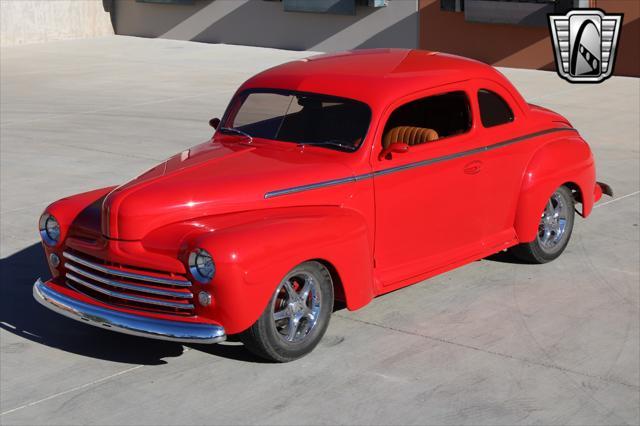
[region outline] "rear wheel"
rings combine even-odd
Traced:
[[[575,215],[573,194],[570,189],[562,185],[552,194],[547,203],[541,217],[538,227],[538,231],[535,241],[520,244],[510,249],[514,256],[528,263],[536,263],[540,264],[549,262],[559,257],[565,249],[570,239],[573,227]]]
[[[269,360],[280,362],[288,362],[301,357],[312,351],[323,336],[328,326],[333,307],[333,284],[328,270],[320,262],[310,261],[299,265],[289,272],[279,284],[261,317],[246,331],[240,337],[247,348],[256,355]]]

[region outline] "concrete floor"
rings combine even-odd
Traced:
[[[37,275],[49,276],[37,241],[36,222],[45,205],[65,195],[126,181],[161,160],[210,136],[207,119],[220,115],[237,85],[255,72],[309,53],[160,40],[113,37],[25,46],[1,50],[1,284],[0,311],[2,424],[488,424],[636,424],[640,423],[639,299],[639,202],[640,80],[615,77],[599,85],[569,85],[553,73],[503,69],[528,100],[564,113],[592,145],[597,160],[599,179],[612,184],[617,198],[604,200],[587,221],[578,220],[570,246],[559,260],[537,267],[485,259],[406,289],[379,298],[359,312],[337,311],[324,340],[310,356],[286,365],[263,364],[234,342],[207,347],[182,345],[130,337],[96,329],[52,314],[31,301],[31,286]]]

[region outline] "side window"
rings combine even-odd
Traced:
[[[471,116],[469,100],[465,92],[461,91],[456,91],[440,95],[431,96],[413,101],[399,107],[392,113],[386,124],[383,136],[383,147],[387,147],[392,143],[401,142],[413,145],[429,142],[468,132],[471,127]]]
[[[482,124],[485,127],[491,127],[512,122],[514,118],[513,112],[505,100],[497,94],[491,91],[484,89],[480,89],[478,92],[478,99]]]

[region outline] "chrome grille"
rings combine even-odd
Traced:
[[[132,308],[181,315],[193,315],[194,306],[192,302],[191,282],[184,278],[158,272],[135,271],[128,267],[116,268],[97,261],[89,260],[86,256],[64,251],[63,255],[65,263],[67,285],[80,292],[106,303]]]

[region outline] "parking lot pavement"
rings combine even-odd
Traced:
[[[578,220],[570,246],[560,259],[544,266],[518,265],[497,259],[479,261],[411,287],[380,297],[358,312],[336,311],[324,340],[312,354],[296,362],[282,365],[263,363],[234,342],[210,346],[187,346],[115,334],[68,320],[43,309],[31,299],[31,285],[38,276],[49,276],[36,233],[36,221],[46,204],[70,194],[126,181],[172,154],[211,137],[208,119],[221,113],[238,84],[256,72],[279,63],[309,55],[303,52],[120,37],[10,47],[1,51],[1,186],[0,407],[2,424],[425,424],[640,424],[639,299],[640,79],[614,77],[600,85],[570,85],[551,72],[502,69],[528,100],[563,113],[593,146],[600,180],[611,183],[617,196],[600,203],[587,221]]]

